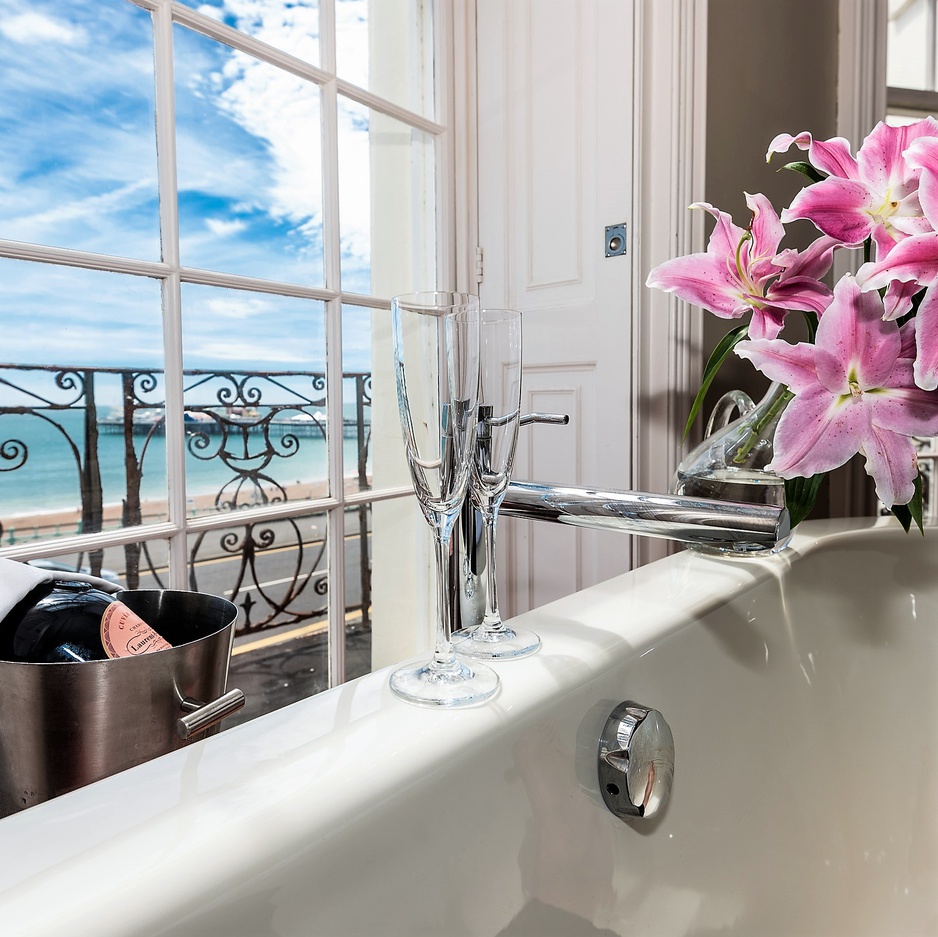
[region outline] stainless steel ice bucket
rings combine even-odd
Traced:
[[[136,657],[78,663],[21,663],[0,661],[0,816],[5,816],[141,763],[217,731],[220,720],[243,706],[244,698],[240,690],[225,691],[237,608],[229,600],[207,594],[166,590],[126,590],[116,596],[174,645],[169,649]]]

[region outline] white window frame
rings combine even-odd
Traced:
[[[466,75],[473,65],[461,54],[454,66],[453,11],[466,29],[471,5],[459,0],[433,0],[437,121],[429,119],[349,83],[335,74],[335,0],[320,0],[321,66],[314,66],[173,0],[128,0],[153,15],[159,188],[162,261],[151,262],[0,238],[0,257],[133,275],[159,280],[162,286],[168,498],[168,521],[1,548],[0,555],[18,559],[46,558],[136,543],[163,541],[169,545],[169,588],[188,589],[188,535],[321,512],[328,516],[328,614],[329,686],[345,681],[345,509],[350,507],[414,495],[410,484],[353,493],[344,493],[342,438],[330,436],[328,453],[329,497],[266,505],[242,511],[187,518],[186,491],[182,340],[180,291],[183,282],[322,301],[325,311],[327,358],[327,420],[331,426],[342,426],[342,305],[347,304],[379,310],[390,309],[390,297],[346,292],[341,289],[338,208],[338,136],[337,103],[339,94],[425,133],[436,140],[437,282],[468,285],[469,263],[457,259],[457,243],[464,245],[473,221],[471,188],[467,183],[472,161],[456,160],[470,125],[465,113],[454,108],[454,73],[459,72],[460,93],[466,93]],[[184,267],[180,261],[176,163],[173,61],[173,24],[178,24],[307,80],[321,88],[322,134],[324,286],[312,287]],[[463,247],[459,256],[468,257],[470,252]]]

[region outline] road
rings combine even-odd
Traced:
[[[194,589],[228,598],[241,607],[250,606],[251,622],[256,623],[270,615],[269,599],[276,603],[284,602],[293,584],[301,588],[290,603],[292,613],[279,616],[286,623],[297,615],[325,614],[327,598],[325,592],[317,592],[316,587],[325,577],[327,564],[324,517],[272,521],[257,525],[252,529],[254,565],[244,564],[244,528],[227,529],[190,538],[190,557],[194,559]],[[361,538],[350,516],[345,539],[345,559],[346,569],[345,604],[348,609],[361,605]],[[158,541],[145,545],[150,555],[140,557],[139,589],[165,588],[167,584],[167,544]],[[118,547],[105,550],[103,567],[115,571],[122,582],[126,581],[124,548]]]

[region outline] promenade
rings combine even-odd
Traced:
[[[69,508],[47,511],[21,511],[0,516],[2,528],[2,546],[9,546],[35,540],[65,536],[72,536],[81,532],[81,507]],[[316,499],[327,496],[328,488],[324,480],[303,483],[299,482],[284,486],[289,501]],[[218,513],[215,504],[217,492],[188,496],[187,501],[187,515],[193,517]],[[150,500],[141,503],[142,523],[162,523],[168,519],[168,501]],[[102,511],[102,530],[119,529],[122,525],[123,505],[119,503],[104,504]],[[279,497],[279,490],[267,489],[268,498]],[[253,501],[244,501],[245,505],[260,506],[260,499]]]
[[[246,697],[245,708],[224,722],[226,728],[328,689],[328,621],[323,618],[292,626],[275,627],[235,637],[227,686],[242,689]],[[21,544],[33,540],[72,536],[80,531],[80,510],[69,510],[13,514],[1,518],[3,525],[2,545]],[[360,612],[348,612],[345,631],[346,680],[371,671],[371,628],[362,628]],[[328,493],[325,481],[285,486],[290,501],[322,498]],[[114,573],[122,583],[126,578],[123,548],[110,548],[105,551],[104,568]],[[214,493],[190,497],[187,510],[194,516],[216,513]],[[167,519],[166,502],[147,502],[142,506],[144,522],[162,522]],[[121,504],[109,504],[103,510],[104,529],[121,528]],[[227,590],[223,582],[203,586],[199,587],[223,595]],[[71,555],[58,558],[69,565],[86,563],[87,559]],[[153,587],[146,572],[141,568],[141,588]],[[245,523],[245,518],[238,512],[232,514],[232,525]],[[217,568],[217,561],[208,558],[207,563]]]

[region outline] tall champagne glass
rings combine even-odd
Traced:
[[[419,505],[433,533],[437,570],[437,637],[432,659],[425,664],[400,668],[392,673],[389,684],[396,695],[415,704],[450,707],[472,704],[490,698],[498,689],[498,677],[488,666],[457,660],[451,641],[453,614],[449,592],[451,533],[468,489],[476,431],[479,377],[479,299],[462,293],[430,292],[393,297],[392,302],[393,347],[399,409],[408,462]]]
[[[458,655],[478,659],[510,659],[528,655],[540,648],[540,639],[533,631],[507,626],[502,620],[498,603],[496,576],[496,527],[499,508],[507,491],[517,444],[521,403],[522,339],[521,314],[514,310],[482,310],[481,317],[481,370],[477,435],[470,486],[473,501],[482,516],[485,548],[486,598],[485,615],[481,624],[455,633],[452,638]]]

